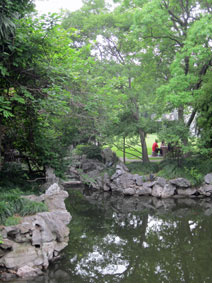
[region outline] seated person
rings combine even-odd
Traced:
[[[162,140],[160,147],[161,151],[160,154],[164,156],[165,156],[168,150],[168,147],[166,145],[164,140]]]
[[[162,155],[162,151],[161,148],[158,147],[158,143],[156,142],[158,142],[156,139],[152,146],[152,154],[157,156],[159,151],[160,153],[160,155]]]

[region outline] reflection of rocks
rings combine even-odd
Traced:
[[[69,230],[66,225],[70,222],[71,218],[70,214],[66,209],[64,201],[68,196],[67,192],[63,190],[55,183],[49,187],[45,194],[40,197],[29,196],[28,198],[33,199],[38,201],[43,200],[49,210],[48,212],[43,212],[30,216],[23,217],[20,224],[13,226],[6,227],[2,226],[0,229],[0,233],[2,236],[3,244],[0,244],[0,266],[7,269],[20,277],[27,278],[36,276],[41,274],[43,269],[47,269],[49,262],[58,257],[60,251],[66,247],[68,243]]]
[[[179,215],[189,211],[188,208],[193,208],[196,210],[197,207],[201,208],[207,212],[207,216],[210,212],[212,216],[212,203],[208,198],[200,199],[196,197],[194,198],[189,198],[186,196],[181,196],[177,198],[176,197],[172,198],[160,198],[149,196],[143,196],[141,197],[136,195],[132,197],[133,196],[126,196],[118,194],[114,194],[110,192],[104,193],[98,191],[84,190],[84,195],[87,200],[92,204],[102,207],[103,204],[106,208],[105,210],[109,212],[108,213],[112,210],[118,213],[120,212],[121,214],[136,211],[155,211],[159,213],[169,213],[173,210],[173,213],[179,213]]]

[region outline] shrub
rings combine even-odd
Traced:
[[[159,169],[159,164],[155,162],[148,163],[136,162],[132,162],[128,164],[126,164],[131,173],[135,174],[144,175],[148,174],[157,173]]]
[[[102,151],[101,147],[97,146],[93,144],[84,145],[82,144],[83,145],[78,145],[76,148],[76,153],[80,155],[86,154],[87,158],[94,159],[98,159],[100,162],[102,159],[101,151]]]

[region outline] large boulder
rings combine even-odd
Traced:
[[[178,195],[185,196],[191,196],[196,194],[197,190],[198,189],[193,188],[181,189],[183,188],[178,188],[177,191]]]
[[[175,178],[177,179],[173,179],[169,181],[170,183],[177,186],[178,187],[187,188],[191,186],[190,180],[189,182],[187,179],[183,178]]]
[[[147,196],[152,194],[152,188],[147,186],[145,187],[139,187],[137,191],[137,194],[140,196]]]
[[[120,174],[116,172],[112,177],[112,181],[111,186],[112,190],[121,190],[126,189],[130,187],[134,187],[135,185],[135,180],[133,174],[132,174],[125,172]]]
[[[102,156],[103,162],[107,165],[105,166],[110,167],[118,161],[118,158],[114,152],[109,148],[104,148],[102,151]]]
[[[161,198],[167,198],[172,197],[175,193],[176,187],[170,184],[166,184],[163,188],[161,195]]]
[[[207,196],[211,196],[212,194],[212,185],[204,185],[197,189],[198,193],[200,193],[202,195]]]
[[[212,173],[210,173],[204,176],[204,180],[206,184],[212,184]]]
[[[164,187],[165,186],[167,181],[166,180],[165,178],[161,177],[157,177],[155,181],[155,183],[156,183],[162,187]]]
[[[163,189],[160,185],[156,184],[153,186],[152,192],[152,196],[160,198],[162,194]]]
[[[126,195],[127,195],[131,196],[136,194],[136,189],[134,188],[127,188],[123,190],[123,194]]]

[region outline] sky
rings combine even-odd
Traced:
[[[61,8],[63,9],[67,9],[71,11],[74,11],[82,7],[82,1],[80,0],[35,0],[34,2],[36,5],[36,10],[38,10],[39,14],[45,14],[49,12],[53,13],[54,12],[59,12]]]

